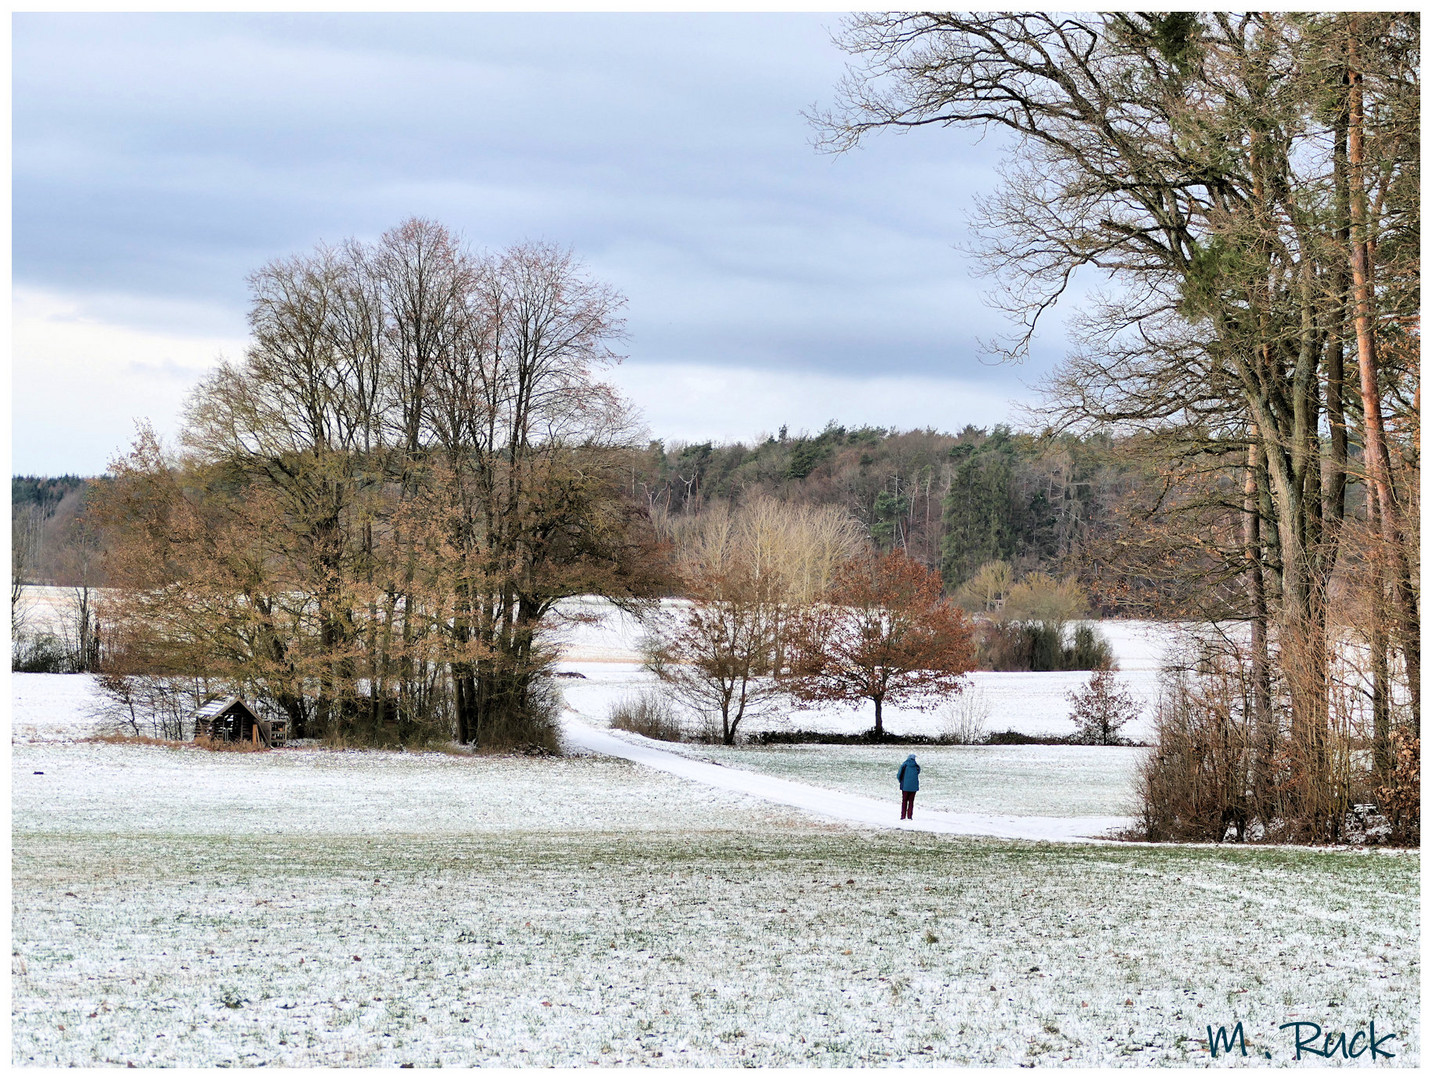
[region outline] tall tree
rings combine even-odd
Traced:
[[[1014,456],[1008,429],[998,425],[981,444],[960,443],[950,451],[955,468],[943,507],[944,532],[941,564],[944,580],[952,587],[963,584],[986,562],[1009,560],[1014,553]]]
[[[398,740],[452,731],[460,741],[511,745],[541,734],[544,706],[532,690],[552,661],[542,636],[560,599],[582,592],[629,598],[650,591],[661,570],[648,525],[622,492],[622,467],[631,448],[624,404],[596,375],[616,358],[621,297],[588,277],[569,253],[544,245],[521,245],[498,255],[474,255],[437,223],[411,219],[370,245],[354,243],[272,263],[251,277],[253,343],[241,362],[224,364],[194,392],[187,414],[184,458],[174,459],[148,437],[121,463],[106,511],[120,554],[120,617],[134,635],[148,626],[151,645],[187,674],[203,669],[286,710],[293,736]]]
[[[1380,105],[1403,118],[1378,181],[1377,223],[1359,221],[1360,197],[1339,194],[1340,183],[1359,188],[1352,145],[1357,90],[1348,90],[1346,40],[1350,17],[1228,13],[1061,16],[1041,13],[992,15],[901,14],[855,16],[842,40],[862,62],[845,82],[837,109],[818,118],[833,148],[844,149],[878,128],[965,125],[1009,131],[1016,166],[980,212],[980,247],[1004,276],[1003,302],[1024,328],[1006,348],[1016,357],[1081,268],[1110,276],[1118,288],[1083,321],[1088,350],[1069,359],[1053,386],[1051,417],[1060,425],[1117,425],[1162,440],[1170,456],[1201,453],[1216,461],[1248,460],[1264,528],[1255,542],[1232,534],[1225,550],[1256,553],[1277,630],[1277,662],[1289,691],[1290,719],[1308,805],[1325,806],[1331,775],[1319,764],[1328,727],[1329,583],[1338,564],[1347,470],[1339,355],[1360,295],[1368,318],[1388,327],[1405,307],[1405,290],[1362,291],[1345,304],[1349,238],[1356,253],[1364,229],[1398,236],[1416,216],[1414,125],[1417,16],[1387,15],[1377,25],[1386,63]],[[1401,590],[1403,650],[1409,675],[1417,670],[1418,647],[1407,589]],[[1376,398],[1386,386],[1364,379],[1365,450],[1376,458]]]
[[[1378,351],[1379,336],[1374,248],[1390,231],[1396,248],[1395,230],[1408,222],[1383,222],[1373,202],[1386,200],[1391,183],[1406,181],[1383,163],[1382,170],[1371,168],[1367,153],[1369,118],[1366,111],[1365,70],[1370,64],[1380,67],[1383,85],[1406,94],[1407,57],[1398,53],[1417,48],[1406,40],[1407,24],[1394,18],[1350,13],[1336,24],[1345,31],[1347,100],[1345,129],[1352,292],[1352,303],[1364,424],[1363,439],[1369,486],[1376,499],[1376,516],[1384,543],[1382,551],[1396,607],[1414,708],[1420,701],[1420,659],[1419,608],[1406,538],[1405,509],[1396,491],[1383,420]],[[1373,116],[1370,124],[1383,126],[1379,148],[1396,162],[1417,154],[1415,103],[1407,102],[1402,115],[1386,116],[1389,94],[1383,93],[1383,117]]]

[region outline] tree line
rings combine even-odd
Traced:
[[[1142,577],[1117,562],[1100,557],[1133,514],[1146,510],[1135,495],[1157,481],[1160,470],[1139,442],[1098,432],[1082,434],[1016,431],[1003,424],[988,429],[967,425],[955,434],[931,430],[907,431],[870,427],[848,428],[832,420],[818,435],[790,434],[786,429],[753,443],[650,443],[632,463],[631,489],[658,522],[700,518],[711,507],[763,496],[790,505],[831,508],[848,515],[878,551],[896,550],[940,573],[948,592],[954,594],[988,561],[1008,562],[1017,578],[1035,572],[1078,579],[1099,615],[1161,615],[1192,614],[1201,592],[1153,577]]]
[[[351,242],[272,262],[251,276],[250,346],[242,360],[224,363],[198,386],[187,404],[180,446],[171,450],[146,431],[95,494],[93,513],[107,540],[108,688],[126,708],[194,696],[196,681],[246,693],[283,713],[291,737],[400,744],[436,738],[498,746],[550,741],[555,702],[544,681],[553,656],[548,632],[561,599],[590,592],[620,599],[652,595],[662,564],[641,507],[625,497],[621,480],[632,440],[626,406],[598,376],[618,358],[623,298],[586,274],[569,252],[531,243],[496,253],[471,251],[442,226],[414,218],[369,244]]]
[[[644,507],[658,531],[690,531],[710,513],[719,516],[744,503],[773,500],[784,506],[837,511],[878,551],[897,550],[941,574],[948,595],[958,597],[986,562],[1006,563],[1015,581],[1034,574],[1079,582],[1094,615],[1207,618],[1239,613],[1242,592],[1216,560],[1195,548],[1208,523],[1193,502],[1205,479],[1199,476],[1170,491],[1168,465],[1144,439],[1101,432],[1073,434],[965,426],[956,435],[930,430],[903,432],[873,427],[847,428],[833,421],[816,436],[781,434],[750,443],[702,444],[647,442],[627,449],[627,496]],[[91,540],[76,528],[97,478],[65,478],[59,501],[13,500],[17,558],[17,576],[33,583],[70,585],[75,580],[71,547]],[[87,558],[91,586],[103,584],[102,564]],[[1353,478],[1351,516],[1360,518],[1359,481]],[[14,482],[28,490],[53,481],[20,477]],[[791,460],[805,447],[801,476],[791,473]],[[1229,464],[1221,483],[1236,483],[1240,469]]]

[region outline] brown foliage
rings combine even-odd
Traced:
[[[1258,747],[1249,719],[1248,688],[1234,670],[1224,667],[1199,680],[1186,672],[1167,675],[1161,691],[1156,720],[1157,745],[1142,766],[1139,783],[1143,811],[1142,838],[1151,841],[1185,840],[1221,842],[1232,827],[1241,841],[1256,809],[1251,805]]]
[[[183,457],[166,454],[150,433],[119,463],[103,508],[111,546],[118,674],[203,678],[283,711],[293,738],[406,745],[447,738],[505,746],[549,741],[552,709],[541,684],[552,655],[544,635],[562,598],[593,593],[625,600],[650,594],[664,569],[648,522],[620,483],[631,439],[624,403],[596,374],[618,359],[610,344],[621,335],[621,296],[587,276],[569,251],[528,243],[494,256],[469,252],[440,224],[413,219],[369,245],[353,243],[271,263],[252,276],[251,345],[241,362],[223,364],[196,389],[187,409]]]
[[[732,746],[742,721],[772,704],[782,692],[774,676],[785,612],[780,600],[782,584],[773,572],[755,572],[743,561],[721,573],[699,572],[689,577],[690,605],[664,617],[649,653],[649,666],[682,704],[709,717],[719,717],[721,741]]]
[[[268,752],[270,748],[262,743],[253,743],[245,741],[214,739],[204,735],[192,741],[194,747],[212,752],[227,753],[259,753]]]
[[[111,732],[94,736],[84,741],[115,745],[132,745],[157,746],[176,749],[193,745],[192,743],[177,740],[160,738],[116,732]]]
[[[1377,795],[1380,807],[1391,823],[1393,838],[1401,842],[1416,844],[1420,841],[1420,736],[1407,727],[1399,727],[1393,731],[1392,740],[1394,753],[1391,773],[1387,782],[1378,788]]]
[[[806,701],[872,701],[875,706],[875,738],[884,736],[882,709],[885,702],[933,707],[933,695],[958,693],[974,663],[970,624],[963,611],[943,601],[940,577],[897,551],[847,563],[837,576],[826,605],[814,607],[800,617],[793,635],[787,684],[795,696]]]

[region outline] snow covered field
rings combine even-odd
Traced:
[[[1348,1034],[1372,1021],[1401,1066],[1419,1062],[1419,854],[1004,840],[838,820],[844,805],[881,805],[894,819],[893,771],[905,748],[664,746],[602,730],[612,700],[643,680],[621,635],[582,626],[564,665],[590,677],[562,681],[576,726],[596,740],[619,738],[628,752],[737,777],[743,790],[771,793],[789,781],[821,796],[808,810],[602,755],[547,759],[293,749],[253,755],[91,742],[94,684],[87,676],[12,677],[12,1062],[17,1065],[527,1065],[1202,1064],[1206,1027],[1243,1022],[1252,1063],[1291,1063],[1294,1044],[1278,1025],[1305,1020]],[[917,747],[925,768],[915,825],[1004,814],[1046,823],[1127,814],[1136,749],[1067,747]],[[868,727],[868,718],[820,715],[821,726]]]
[[[564,686],[569,704],[590,720],[604,722],[612,699],[654,683],[641,669],[640,643],[644,633],[641,622],[601,601],[570,601],[562,611],[591,621],[576,623],[563,630],[563,669],[585,674],[589,683]],[[989,715],[984,727],[990,732],[1012,730],[1031,735],[1066,735],[1073,732],[1067,693],[1087,683],[1089,672],[974,672],[970,686],[988,702]],[[1105,620],[1095,623],[1114,649],[1120,683],[1144,704],[1142,715],[1123,732],[1128,739],[1142,742],[1152,738],[1159,666],[1174,640],[1167,625],[1133,620]],[[746,724],[745,731],[812,729],[857,732],[873,727],[873,708],[868,702],[863,706],[784,709]],[[884,713],[886,729],[899,734],[938,734],[942,723],[938,710],[926,711],[887,705]]]
[[[600,599],[578,599],[565,602],[559,609],[568,621],[559,632],[563,669],[580,671],[597,685],[585,687],[567,686],[569,703],[589,718],[605,723],[610,696],[637,690],[654,681],[641,670],[640,645],[646,630],[640,621]],[[1067,694],[1087,681],[1088,672],[975,672],[970,682],[988,704],[987,732],[1013,730],[1032,735],[1065,735],[1072,732]],[[1167,625],[1133,620],[1103,620],[1096,624],[1114,648],[1120,683],[1144,704],[1143,713],[1123,732],[1128,739],[1144,742],[1152,737],[1159,665],[1172,641]],[[784,710],[746,724],[747,731],[809,729],[860,732],[873,726],[873,711],[868,703],[864,706]],[[31,632],[71,633],[74,591],[58,587],[28,586],[21,602]],[[937,712],[886,706],[886,727],[894,733],[938,733],[942,722]],[[681,601],[666,601],[668,606],[680,607]]]
[[[880,795],[851,789],[849,773],[833,770],[822,775],[823,786],[762,771],[762,758],[742,758],[737,750],[728,752],[728,759],[739,766],[735,768],[701,754],[676,752],[671,745],[624,732],[594,728],[568,717],[563,736],[569,749],[623,759],[711,787],[752,796],[777,805],[794,807],[812,816],[850,825],[960,835],[1069,842],[1112,837],[1126,832],[1134,822],[1126,817],[1022,815],[931,809],[923,804],[914,820],[901,820],[896,816],[889,778],[894,756],[885,761],[886,782]]]
[[[1417,1060],[1417,857],[1362,853],[1036,845],[843,827],[606,759],[549,760],[313,751],[234,755],[89,743],[17,744],[12,758],[12,1060],[15,1064],[260,1065],[1059,1063],[1170,1063],[1207,1060],[1197,1044],[1206,1021],[1243,1022],[1254,1047],[1285,1061],[1292,1052],[1276,1025],[1298,1019],[1399,1032],[1400,1064]]]
[[[894,800],[894,772],[908,751],[915,752],[923,770],[917,810],[1061,817],[1130,816],[1138,812],[1133,771],[1146,749],[1069,746],[898,747],[811,745],[734,748],[698,745],[680,749],[696,758],[883,800]]]

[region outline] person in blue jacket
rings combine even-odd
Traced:
[[[901,819],[913,819],[913,810],[915,795],[919,788],[919,777],[920,767],[916,760],[915,755],[911,753],[902,764],[897,773],[897,778],[902,794]]]

